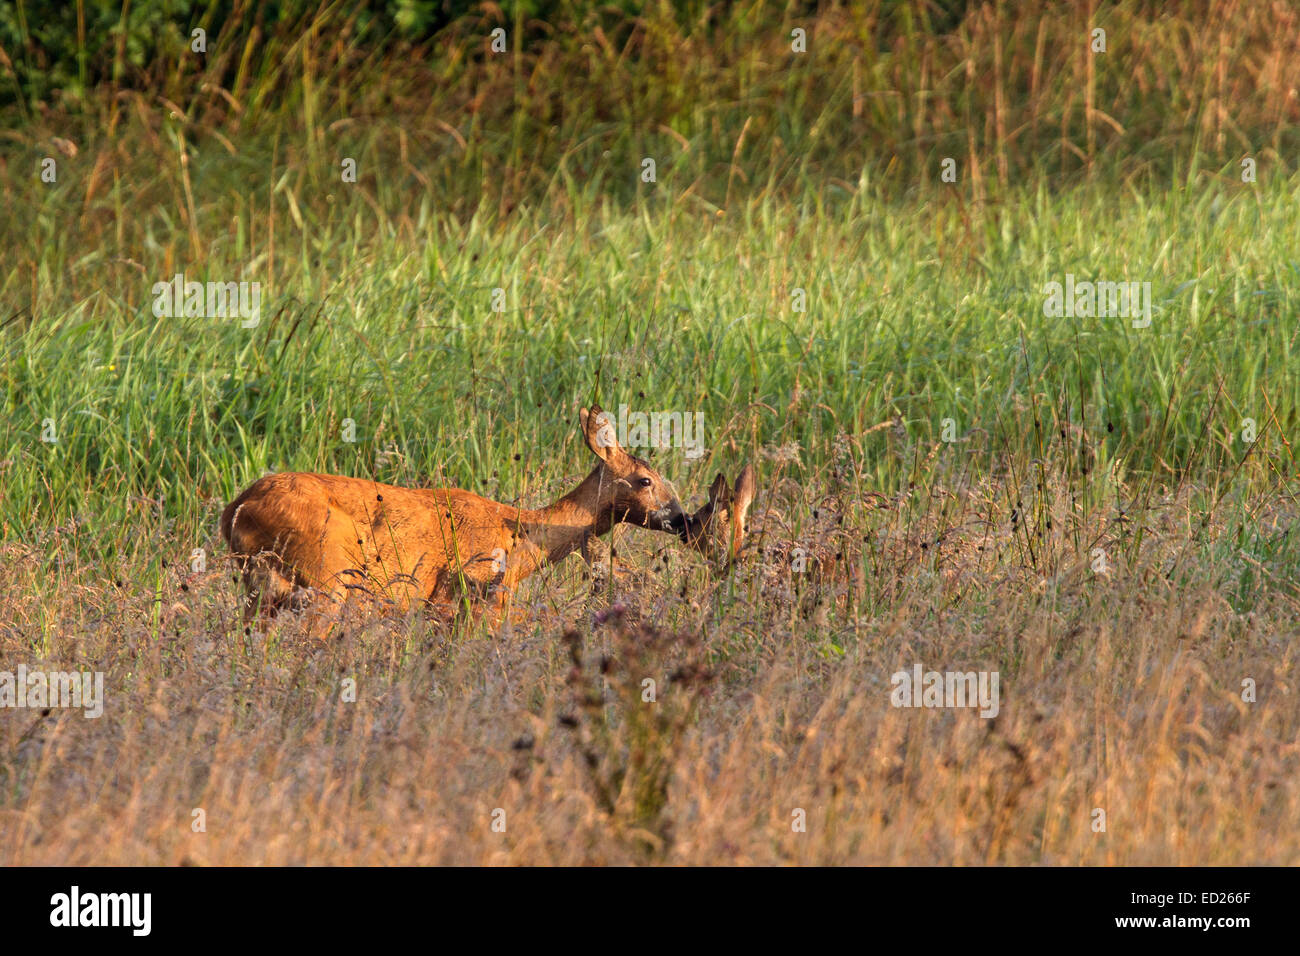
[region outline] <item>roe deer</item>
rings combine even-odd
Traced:
[[[802,581],[814,587],[814,603],[821,603],[820,590],[829,587],[836,598],[850,591],[860,594],[865,585],[861,563],[854,558],[850,535],[838,527],[819,528],[810,536],[794,537],[778,510],[768,506],[754,523],[749,521],[749,512],[757,490],[756,474],[752,464],[747,464],[738,475],[733,489],[719,473],[710,487],[708,501],[693,514],[688,516],[679,537],[687,544],[725,568],[733,567],[742,557],[742,550],[749,554],[756,552],[763,567],[764,591],[774,596],[793,593],[790,586]]]
[[[687,520],[674,490],[649,464],[622,449],[605,414],[596,406],[579,412],[583,437],[600,462],[577,488],[553,504],[535,511],[502,504],[461,489],[409,489],[351,477],[302,473],[272,473],[253,483],[222,512],[220,532],[236,556],[247,588],[246,623],[261,609],[270,614],[289,604],[299,606],[315,596],[328,599],[322,619],[327,626],[351,596],[386,599],[402,611],[421,600],[449,617],[465,599],[490,597],[492,611],[499,611],[517,584],[542,567],[579,550],[590,563],[592,539],[622,521],[680,535]]]
[[[747,464],[738,475],[734,492],[720,472],[710,487],[708,502],[686,520],[685,527],[679,534],[682,540],[707,556],[727,565],[734,563],[738,558],[744,541],[747,515],[757,489],[755,472],[752,464]]]

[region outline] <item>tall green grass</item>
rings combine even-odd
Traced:
[[[1277,180],[1252,187],[1212,180],[1199,198],[1177,188],[1149,200],[1098,186],[1030,194],[1000,206],[978,232],[968,231],[954,195],[938,190],[925,202],[895,203],[866,188],[812,219],[766,203],[738,222],[709,216],[611,212],[571,229],[522,212],[498,228],[432,216],[412,237],[377,235],[355,220],[315,229],[278,222],[281,253],[259,326],[246,330],[236,318],[154,318],[146,283],[132,266],[135,306],[101,290],[56,314],[14,316],[6,333],[3,517],[20,534],[87,510],[117,523],[135,497],[158,499],[166,512],[193,524],[264,469],[323,469],[404,481],[427,475],[471,488],[493,478],[507,496],[530,493],[533,474],[570,475],[583,466],[572,420],[579,402],[704,411],[713,454],[728,465],[766,445],[801,444],[809,467],[824,461],[837,431],[855,435],[896,416],[913,440],[938,440],[942,418],[952,418],[961,435],[980,428],[1015,449],[1034,447],[1021,412],[1035,403],[1090,431],[1130,474],[1227,474],[1249,449],[1238,436],[1244,418],[1254,418],[1263,445],[1238,479],[1294,473],[1285,438],[1294,432],[1298,382],[1291,354],[1298,310],[1292,226],[1299,182]],[[1069,272],[1079,277],[1150,280],[1156,308],[1151,328],[1136,329],[1123,319],[1046,318],[1042,285]],[[862,442],[863,469],[880,491],[896,489],[906,472],[881,431]],[[239,278],[241,261],[233,248],[186,278]],[[41,423],[53,419],[58,442],[41,442]],[[341,440],[342,421],[356,422],[358,442]],[[493,312],[493,289],[504,289],[505,312]],[[806,290],[807,311],[795,311],[794,289]],[[111,271],[115,264],[91,259],[85,271]]]
[[[698,21],[658,6],[639,19],[576,12],[561,30],[512,21],[508,56],[486,53],[491,18],[460,20],[431,44],[391,53],[354,45],[341,6],[255,41],[232,22],[204,61],[188,61],[33,118],[9,135],[19,149],[0,177],[0,198],[15,214],[0,226],[0,458],[4,536],[30,540],[76,522],[88,548],[130,547],[121,530],[151,516],[186,541],[206,540],[220,504],[265,469],[311,469],[468,486],[499,498],[537,502],[586,467],[573,422],[579,404],[704,411],[711,453],[702,463],[666,456],[662,468],[696,494],[715,470],[758,455],[810,476],[832,466],[837,435],[853,439],[854,490],[893,494],[917,481],[930,458],[986,473],[1041,457],[1049,432],[1080,428],[1132,495],[1190,480],[1214,503],[1234,489],[1277,489],[1295,473],[1297,258],[1294,244],[1300,179],[1288,165],[1296,107],[1286,85],[1286,34],[1249,4],[1211,4],[1225,31],[1206,32],[1203,5],[1116,4],[1098,9],[1109,51],[1090,55],[1083,7],[985,5],[942,33],[925,4],[860,4],[805,20],[774,4],[758,3]],[[1044,317],[1042,286],[1072,273],[1081,279],[1150,281],[1157,306],[1153,326]],[[232,320],[153,317],[151,286],[179,272],[190,280],[263,282],[262,322],[251,330]],[[809,28],[809,53],[790,51],[790,29]],[[936,445],[945,418],[970,442]],[[1258,183],[1241,182],[1241,155],[1258,159]],[[55,184],[35,179],[44,157],[58,161]],[[359,182],[341,181],[342,159],[357,160]],[[958,182],[940,180],[943,158],[957,160]],[[1239,439],[1247,417],[1262,437],[1253,447]],[[642,180],[643,159],[656,159],[656,182]],[[807,311],[794,311],[793,289],[806,291]],[[350,417],[359,441],[340,439]],[[40,440],[51,418],[58,442]]]

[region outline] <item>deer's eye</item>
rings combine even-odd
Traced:
[[[649,487],[653,484],[652,479],[647,477],[639,478],[639,485],[642,487]]]

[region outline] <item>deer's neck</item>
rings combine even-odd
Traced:
[[[601,501],[610,502],[610,484],[614,479],[603,466],[597,466],[577,488],[553,504],[537,510],[522,512],[520,516],[526,538],[543,553],[547,562],[556,562],[584,546],[589,536],[605,534],[612,525],[612,504],[601,505]]]

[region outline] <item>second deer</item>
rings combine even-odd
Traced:
[[[775,593],[792,593],[792,586],[804,581],[812,587],[814,595],[820,595],[822,589],[831,588],[830,597],[850,588],[860,593],[864,585],[862,563],[854,557],[843,532],[825,529],[811,537],[794,535],[781,515],[770,506],[753,522],[749,516],[757,490],[756,472],[752,464],[746,464],[737,477],[733,488],[719,473],[710,487],[708,501],[686,520],[679,538],[726,570],[745,558],[756,555],[763,569],[767,589]]]
[[[724,565],[730,565],[738,559],[745,539],[747,515],[757,489],[756,475],[752,464],[747,464],[738,475],[734,490],[727,482],[723,474],[719,473],[710,487],[708,502],[686,519],[685,526],[679,535],[688,545]]]

